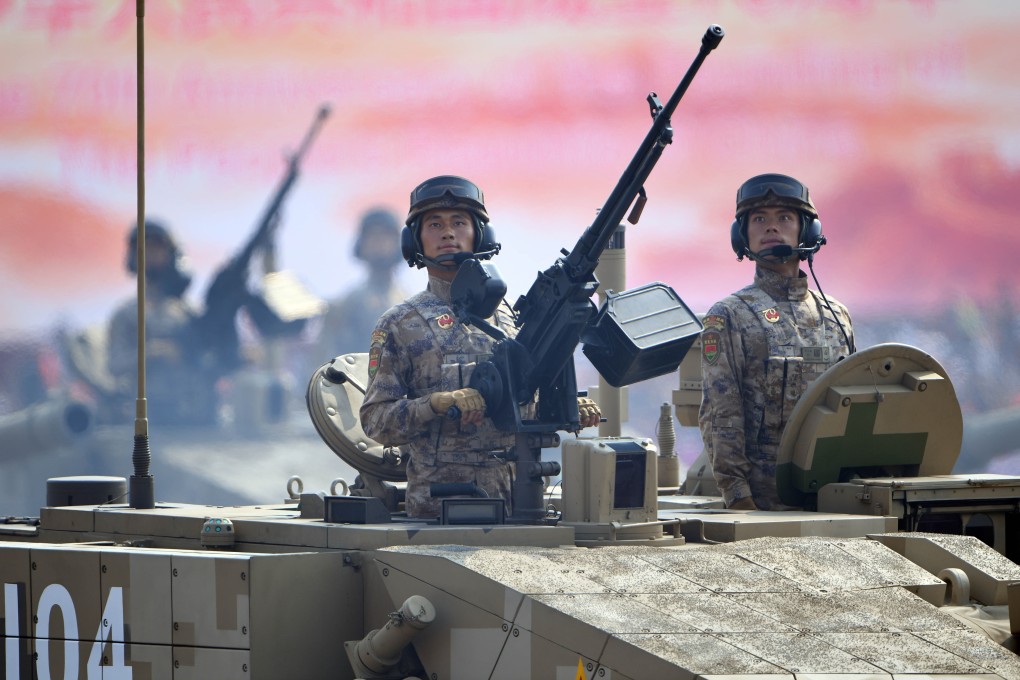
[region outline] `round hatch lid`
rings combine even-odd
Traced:
[[[390,481],[406,481],[406,459],[397,448],[384,447],[366,435],[362,429],[359,414],[368,381],[368,353],[343,354],[319,367],[312,375],[306,397],[307,407],[316,431],[325,442],[340,458],[360,472]]]
[[[809,386],[794,408],[783,434],[777,457],[777,489],[784,504],[804,506],[808,496],[816,494],[822,486],[856,477],[923,476],[950,474],[960,451],[962,436],[962,415],[954,388],[945,370],[932,356],[910,345],[887,343],[865,349],[833,365]]]

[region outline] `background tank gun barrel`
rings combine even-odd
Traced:
[[[14,460],[23,455],[36,455],[49,452],[66,446],[86,436],[92,431],[93,413],[89,406],[79,401],[64,399],[56,399],[34,405],[13,413],[0,416],[0,461]]]

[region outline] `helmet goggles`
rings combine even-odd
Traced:
[[[426,211],[437,209],[449,209],[460,208],[469,210],[478,215],[483,222],[488,222],[489,218],[484,205],[484,195],[479,187],[466,179],[455,176],[440,176],[423,182],[412,190],[410,197],[410,209],[406,222],[409,226],[412,221]]]
[[[790,207],[801,211],[813,218],[817,218],[818,214],[811,200],[807,187],[792,177],[779,174],[764,174],[752,178],[741,185],[737,192],[736,203],[736,217],[740,217],[754,209],[770,206],[781,206]]]

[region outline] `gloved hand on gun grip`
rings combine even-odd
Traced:
[[[463,388],[458,390],[445,392],[435,392],[430,395],[430,405],[434,413],[438,416],[444,416],[456,418],[458,413],[462,424],[480,424],[485,414],[486,402],[477,389],[472,388]],[[451,411],[454,407],[457,411]]]
[[[593,399],[586,397],[578,397],[577,400],[579,416],[579,421],[582,428],[596,426],[600,423],[601,417],[601,412],[597,404]]]

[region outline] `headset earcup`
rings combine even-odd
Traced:
[[[742,220],[736,218],[731,225],[731,246],[734,252],[738,257],[742,257],[745,253],[746,245],[745,239],[742,230]]]
[[[401,253],[403,258],[409,266],[413,266],[417,263],[418,255],[418,245],[413,230],[408,226],[403,226],[401,233]]]
[[[811,217],[810,215],[804,215],[804,226],[802,231],[800,248],[810,249],[809,252],[803,252],[799,255],[800,260],[807,260],[810,254],[816,252],[821,246],[825,244],[826,240],[822,232],[822,227],[819,219]]]
[[[809,218],[811,221],[805,220],[805,228],[801,238],[801,247],[808,248],[814,248],[822,239],[822,226],[820,220],[816,218]]]
[[[475,246],[474,252],[483,252],[498,249],[500,244],[497,243],[494,229],[490,223],[485,223],[481,225],[479,241]]]

